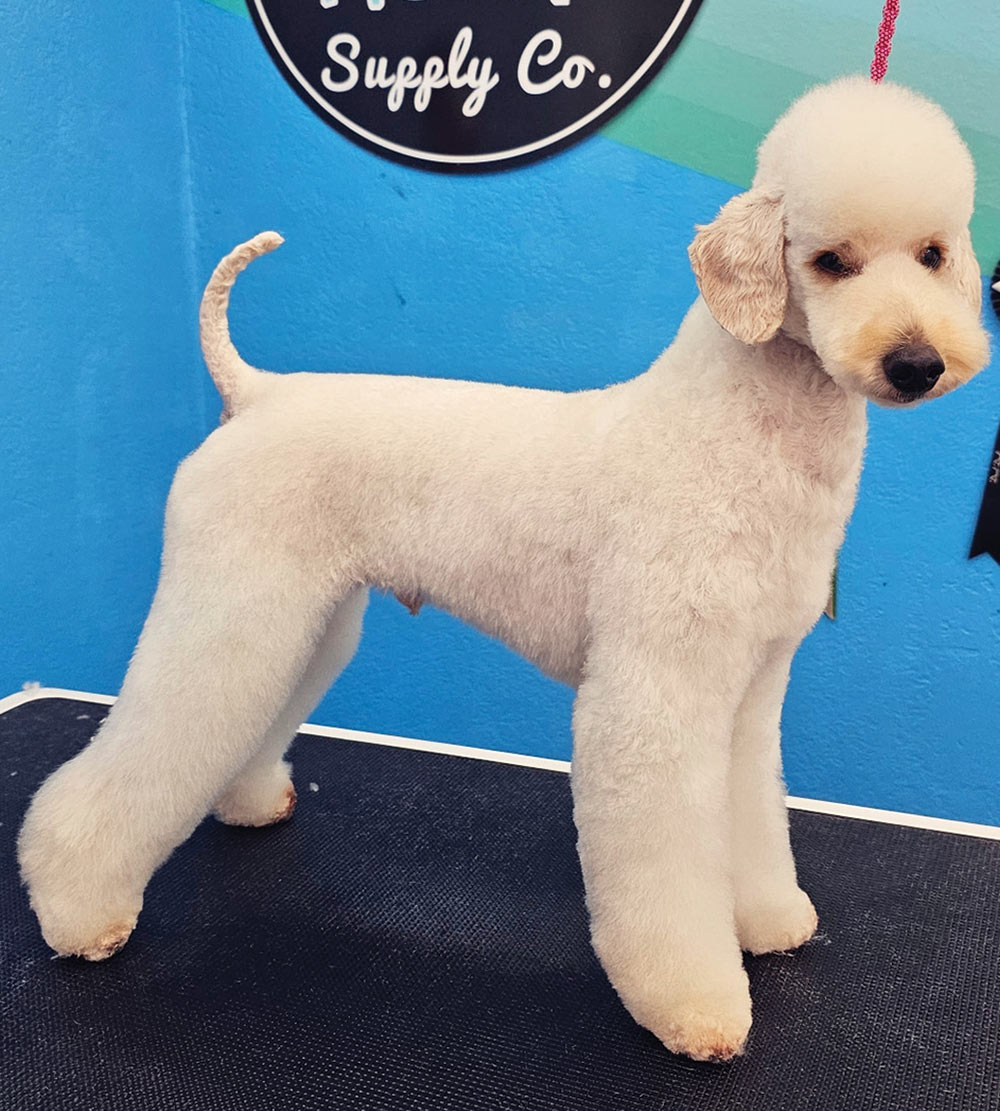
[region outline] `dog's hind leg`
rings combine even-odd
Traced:
[[[368,596],[367,589],[358,587],[336,606],[322,639],[301,680],[278,718],[268,731],[259,749],[217,800],[214,807],[215,816],[227,824],[246,826],[266,826],[290,817],[296,802],[296,794],[290,777],[291,767],[283,757],[298,729],[311,713],[329,688],[352,659],[360,642],[363,618]]]
[[[737,931],[742,948],[756,954],[794,949],[812,937],[817,925],[817,915],[809,898],[798,885],[790,841],[780,751],[780,717],[791,661],[796,645],[790,642],[773,645],[750,685],[738,712],[734,729],[730,785],[733,860]]]
[[[640,635],[597,629],[574,712],[573,794],[575,815],[594,946],[611,981],[634,1018],[673,1050],[698,1059],[728,1059],[742,1050],[751,1022],[751,1000],[734,927],[728,822],[727,781],[733,718],[750,673],[741,644],[696,642],[682,633],[670,643],[670,631],[646,623]]]
[[[213,496],[204,471],[187,465],[171,493],[161,578],[157,594],[116,704],[91,744],[47,779],[33,800],[20,835],[20,866],[46,941],[59,954],[101,959],[121,947],[134,926],[151,873],[192,831],[247,762],[282,713],[320,643],[335,605],[352,590],[351,577],[296,538],[293,521],[278,519],[275,510],[240,496]],[[259,531],[260,512],[271,513],[270,528]]]

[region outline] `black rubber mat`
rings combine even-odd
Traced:
[[[90,703],[43,698],[0,715],[0,999],[0,1107],[3,1111],[299,1109],[617,1111],[680,1109],[998,1111],[1000,1095],[1000,842],[796,812],[793,827],[802,880],[817,904],[824,934],[798,954],[750,960],[756,1022],[746,1057],[730,1065],[699,1065],[673,1056],[630,1020],[609,987],[588,945],[567,778],[556,772],[306,736],[293,749],[300,806],[291,823],[267,830],[235,830],[207,821],[153,879],[137,932],[122,953],[103,964],[50,959],[16,879],[13,841],[29,796],[45,774],[83,745],[106,710]]]

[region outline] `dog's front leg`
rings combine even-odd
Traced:
[[[780,718],[791,662],[797,643],[784,642],[771,645],[739,708],[734,729],[730,788],[737,931],[742,948],[756,954],[796,948],[812,937],[817,927],[817,916],[809,897],[799,888],[790,842],[780,751]]]
[[[727,780],[732,724],[746,675],[739,652],[709,649],[685,654],[627,647],[618,639],[589,660],[574,712],[574,810],[594,946],[609,977],[632,1016],[674,1051],[701,1060],[725,1060],[742,1051],[750,1026],[751,1000],[735,930],[728,821]]]

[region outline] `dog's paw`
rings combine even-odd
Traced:
[[[215,816],[225,824],[237,826],[262,827],[285,821],[291,817],[297,803],[297,795],[289,775],[288,765],[282,762],[261,770],[257,769],[245,773],[234,781],[216,803],[214,809]]]
[[[142,892],[132,895],[104,882],[80,860],[75,861],[69,856],[58,858],[48,856],[35,838],[22,839],[21,850],[22,872],[27,883],[30,903],[37,917],[44,940],[57,955],[82,957],[92,961],[104,960],[122,948],[134,929],[142,906]]]
[[[115,828],[115,817],[123,810],[119,800],[112,807],[79,765],[70,763],[50,777],[34,797],[19,834],[18,851],[21,874],[44,939],[57,955],[102,960],[121,949],[134,929],[142,905],[145,882],[151,870],[135,859],[135,837]]]
[[[32,905],[36,912],[45,941],[59,957],[79,957],[93,962],[102,961],[114,955],[125,945],[134,929],[141,906],[115,909],[101,908],[87,914],[61,912],[50,905],[33,898]]]
[[[640,945],[626,935],[610,936],[602,931],[595,931],[593,938],[597,952],[613,986],[634,1020],[654,1034],[671,1051],[699,1061],[725,1062],[742,1053],[750,1030],[752,1008],[748,978],[733,937],[715,947],[702,944],[685,946],[680,938],[665,946],[661,940]]]
[[[799,947],[814,937],[818,924],[818,916],[808,895],[798,888],[786,893],[762,896],[742,907],[737,907],[736,918],[738,938],[742,949],[756,955],[775,952],[785,952]]]
[[[751,1025],[751,1001],[748,989],[744,987],[740,990],[726,993],[706,993],[671,999],[648,1005],[631,1005],[629,1009],[638,1022],[652,1032],[671,1051],[698,1061],[722,1063],[743,1053]]]

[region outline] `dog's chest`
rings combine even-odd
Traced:
[[[687,584],[687,594],[703,600],[720,613],[736,609],[768,638],[801,637],[815,623],[827,601],[833,568],[855,500],[864,442],[863,421],[844,422],[835,438],[827,429],[811,430],[808,425],[782,427],[772,436],[725,443],[720,438],[706,454],[715,464],[690,476],[688,488],[670,506],[668,529],[680,542],[669,546],[674,566],[664,569],[669,575],[679,571]]]
[[[773,613],[786,611],[796,630],[812,626],[827,600],[833,565],[856,499],[866,435],[866,420],[863,399],[845,395],[824,377],[818,379],[821,387],[799,390],[793,382],[786,382],[757,410],[758,426],[746,444],[744,494],[747,505],[747,536],[756,537],[762,549],[758,554],[761,583]]]
[[[802,635],[816,622],[828,599],[831,579],[838,551],[843,541],[846,524],[854,507],[862,450],[858,447],[855,465],[843,470],[832,484],[816,479],[802,481],[797,473],[787,476],[770,491],[771,497],[763,497],[758,509],[761,526],[756,561],[759,577],[761,611],[773,624],[772,634],[777,637]]]

